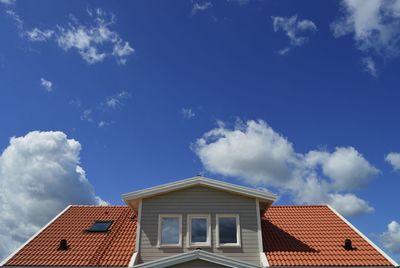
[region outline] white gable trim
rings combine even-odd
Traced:
[[[149,188],[133,192],[127,193],[122,195],[122,199],[129,205],[129,201],[133,201],[148,197],[162,194],[198,185],[212,188],[245,196],[259,199],[260,203],[261,202],[273,203],[276,199],[278,197],[274,194],[256,189],[241,186],[208,178],[199,176],[187,179],[186,179]]]
[[[374,248],[386,258],[393,266],[397,267],[400,265],[395,261],[389,256],[380,248],[367,237],[360,231],[354,226],[338,212],[333,208],[329,205],[326,205],[340,218],[357,233],[365,240]]]
[[[29,239],[18,248],[6,258],[0,263],[0,266],[3,266],[13,257],[24,247],[29,243],[36,237],[51,224],[65,212],[72,206],[70,205],[68,206],[58,214],[50,221],[37,232]]]
[[[260,262],[261,266],[265,268],[270,266],[267,258],[265,252],[263,252],[263,245],[262,234],[261,223],[261,219],[260,212],[261,214],[260,208],[259,201],[260,200],[256,199],[256,209],[257,225],[258,231],[257,229],[258,237],[258,242],[260,254]]]
[[[259,266],[235,259],[201,250],[194,250],[192,251],[176,255],[145,263],[134,266],[134,267],[143,268],[149,267],[158,268],[167,267],[195,260],[202,260],[207,262],[211,262],[217,264],[228,267],[243,268],[255,268]]]

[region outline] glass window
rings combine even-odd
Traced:
[[[181,222],[182,218],[181,215],[160,215],[159,222],[159,246],[181,246]]]
[[[189,240],[188,242],[189,246],[209,246],[210,244],[210,216],[208,215],[189,215],[188,218],[188,236]]]
[[[112,223],[112,221],[97,221],[87,230],[90,232],[104,232],[108,231],[108,230]]]
[[[240,233],[239,216],[237,215],[217,215],[217,228],[218,232],[217,236],[218,240],[218,245],[216,246],[240,246]]]

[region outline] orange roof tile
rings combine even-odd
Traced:
[[[327,206],[272,206],[268,210],[262,217],[262,230],[264,251],[271,266],[392,266],[394,265],[339,217]],[[343,246],[345,239],[352,239],[354,250],[346,250]]]
[[[71,206],[51,224],[10,259],[6,262],[5,266],[128,266],[130,260],[135,249],[136,231],[136,214],[128,206]],[[97,220],[111,220],[113,222],[108,232],[102,233],[87,232],[86,230]],[[68,250],[58,250],[60,239],[67,239],[69,247]]]

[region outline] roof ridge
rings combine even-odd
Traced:
[[[94,207],[115,208],[130,208],[126,205],[86,205],[74,204],[69,206],[74,207]]]
[[[300,207],[328,207],[328,205],[326,204],[314,204],[316,205],[312,204],[314,205],[273,205],[269,208],[283,208]]]

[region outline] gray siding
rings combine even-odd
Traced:
[[[202,213],[211,215],[211,248],[202,248],[205,250],[259,265],[260,263],[258,240],[256,206],[255,199],[200,186],[188,188],[142,200],[141,233],[140,251],[139,261],[146,262],[193,250],[187,247],[187,215],[191,213]],[[234,213],[239,214],[241,230],[241,248],[216,248],[216,213]],[[169,214],[167,213],[182,214],[182,226],[183,248],[157,248],[158,224],[158,214]]]
[[[222,266],[218,264],[213,263],[204,261],[202,260],[195,260],[176,265],[171,266],[169,267],[178,268],[184,268],[188,267],[193,268],[220,268],[225,267],[227,266]]]

